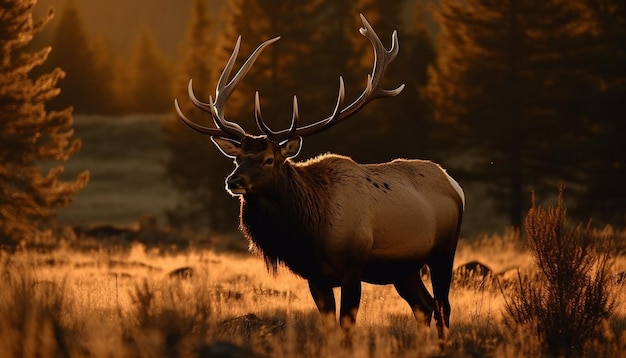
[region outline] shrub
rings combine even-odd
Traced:
[[[13,357],[61,357],[70,356],[70,345],[76,336],[69,324],[71,317],[67,310],[67,298],[63,294],[65,290],[65,281],[59,282],[38,279],[30,269],[22,266],[14,267],[4,267],[4,261],[0,265],[0,286],[2,290],[0,297],[0,350],[2,356]]]
[[[614,311],[616,302],[612,290],[610,271],[611,257],[609,247],[612,238],[606,234],[596,234],[591,228],[590,224],[567,227],[566,210],[563,206],[563,187],[559,191],[556,207],[543,208],[535,205],[534,195],[533,204],[525,219],[525,226],[528,248],[539,270],[535,278],[525,274],[519,274],[519,283],[510,299],[505,306],[509,319],[516,323],[531,326],[542,340],[549,353],[554,356],[569,356],[582,354],[585,345],[599,329],[601,325]]]
[[[200,346],[211,333],[211,300],[209,287],[199,280],[188,282],[183,282],[173,279],[168,279],[161,281],[151,281],[144,279],[142,283],[136,283],[130,293],[131,303],[131,309],[126,318],[121,316],[122,320],[133,322],[126,327],[128,346],[136,356],[149,355],[175,357],[181,357],[190,356],[190,352]]]

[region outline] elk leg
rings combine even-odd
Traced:
[[[335,298],[332,287],[321,286],[309,280],[309,288],[313,299],[322,317],[323,323],[326,329],[333,329],[336,325],[336,309]]]
[[[447,331],[449,328],[449,319],[451,310],[449,300],[449,291],[452,278],[452,270],[454,255],[454,250],[451,254],[436,254],[432,255],[428,262],[431,272],[431,277],[435,303],[435,308],[434,315],[437,325],[439,340],[443,343],[447,341]]]
[[[361,293],[361,287],[360,274],[348,274],[344,279],[341,289],[340,323],[341,327],[344,332],[344,339],[342,343],[345,348],[352,349],[352,338],[353,328],[356,322],[356,319],[360,303]]]
[[[434,302],[432,297],[426,288],[420,276],[420,272],[410,277],[395,283],[394,286],[401,297],[408,303],[412,310],[417,321],[419,322],[423,322],[427,325],[430,325],[431,320],[434,308]]]
[[[341,285],[341,297],[340,320],[341,327],[347,332],[350,331],[351,327],[356,323],[356,318],[360,304],[361,292],[361,283],[360,278],[351,277],[344,280],[346,281]]]

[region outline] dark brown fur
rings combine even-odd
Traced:
[[[320,235],[319,230],[327,224],[327,217],[332,169],[318,162],[314,165],[300,165],[287,161],[278,170],[278,181],[272,191],[242,196],[240,210],[242,232],[250,240],[252,249],[264,256],[268,269],[275,272],[278,264],[285,264],[294,272],[305,278],[313,278],[318,270],[319,260],[316,256],[315,239]]]

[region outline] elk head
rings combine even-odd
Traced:
[[[178,114],[184,123],[197,132],[211,136],[212,141],[224,155],[234,159],[236,167],[226,180],[226,189],[233,195],[242,195],[263,192],[274,186],[276,177],[280,174],[284,164],[299,153],[302,143],[302,138],[325,130],[355,114],[368,103],[375,99],[395,96],[403,90],[404,84],[393,90],[386,90],[381,88],[382,79],[386,69],[396,56],[399,50],[397,32],[393,31],[391,49],[387,51],[373,29],[364,16],[360,15],[363,25],[359,32],[369,39],[374,49],[374,64],[372,72],[368,77],[366,88],[356,100],[343,108],[345,93],[343,77],[339,77],[339,90],[337,102],[331,115],[314,123],[298,127],[298,104],[296,95],[293,101],[293,115],[289,129],[274,131],[265,124],[262,118],[258,90],[255,95],[255,120],[263,135],[256,136],[246,133],[241,126],[224,118],[224,106],[235,87],[248,72],[264,48],[280,39],[280,36],[263,42],[250,56],[231,80],[229,78],[240,48],[241,36],[237,40],[234,50],[218,81],[214,99],[210,95],[208,104],[198,100],[193,92],[191,79],[188,88],[189,96],[194,105],[200,109],[211,114],[216,127],[206,127],[190,121],[182,112],[176,99],[175,107]]]

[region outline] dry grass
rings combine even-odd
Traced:
[[[22,250],[11,254],[2,252],[0,262],[0,351],[7,356],[36,357],[161,357],[165,356],[190,357],[223,353],[227,356],[318,357],[383,357],[440,356],[435,328],[418,329],[408,307],[391,286],[364,285],[353,348],[350,352],[341,346],[341,334],[324,334],[305,281],[282,269],[275,278],[266,272],[263,261],[248,254],[220,253],[207,249],[190,249],[183,253],[166,253],[137,244],[128,249],[118,251],[103,247],[84,251],[61,245],[45,250]],[[456,265],[477,259],[493,270],[487,277],[457,274],[451,293],[451,341],[447,352],[451,356],[537,356],[544,350],[533,332],[520,327],[511,331],[503,322],[504,308],[515,281],[509,272],[532,270],[532,260],[514,231],[460,243]],[[604,329],[591,352],[601,356],[620,356],[626,353],[626,309],[619,305],[615,314],[604,323]],[[625,270],[626,258],[617,257],[612,270]],[[615,286],[618,302],[625,298],[621,286]]]

